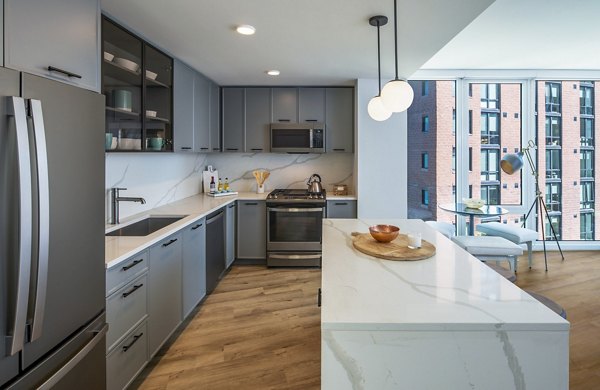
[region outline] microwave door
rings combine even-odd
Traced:
[[[280,129],[274,128],[272,130],[271,145],[271,151],[278,152],[305,153],[309,151],[311,147],[311,132],[306,129]]]

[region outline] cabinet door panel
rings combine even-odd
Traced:
[[[194,135],[195,133],[194,145],[196,151],[205,153],[209,151],[210,145],[210,81],[205,77],[199,73],[195,73],[194,82]]]
[[[349,153],[353,152],[354,124],[354,88],[326,88],[326,152],[341,152]]]
[[[232,203],[227,206],[226,213],[226,231],[225,254],[225,265],[226,269],[230,267],[233,263],[235,259],[235,251],[236,229],[236,204]]]
[[[5,60],[5,66],[65,82],[96,91],[100,91],[100,66],[99,31],[100,13],[98,0],[4,0]],[[81,76],[80,78],[68,76],[59,72],[48,71],[49,65]]]
[[[270,108],[271,104],[271,90],[268,88],[246,88],[246,127],[246,152],[268,152],[270,143],[269,136],[271,112]]]
[[[182,318],[185,319],[206,294],[206,275],[205,271],[206,265],[205,249],[206,243],[206,232],[205,219],[203,218],[185,229],[183,233],[183,256],[182,273],[183,313]]]
[[[272,88],[273,110],[272,122],[298,122],[298,88]]]
[[[299,122],[318,122],[325,123],[325,88],[299,88]]]
[[[337,201],[333,200],[327,200],[327,218],[356,218],[357,214],[357,202],[354,200],[341,200]]]
[[[176,152],[193,152],[194,151],[194,76],[195,72],[190,68],[179,61],[174,61],[174,147]]]
[[[220,88],[216,83],[211,83],[210,92],[210,152],[221,152],[220,129],[220,101]]]
[[[223,151],[228,152],[244,152],[244,121],[245,123],[244,97],[245,93],[244,88],[223,88],[223,139],[224,143],[223,147]]]
[[[238,201],[237,236],[237,258],[244,259],[266,259],[266,205],[265,201]]]

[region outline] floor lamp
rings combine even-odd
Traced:
[[[542,219],[541,227],[545,264],[545,270],[548,271],[547,260],[546,242],[544,228],[544,221],[543,216],[547,217],[552,234],[560,252],[563,261],[565,259],[555,231],[548,213],[544,198],[539,186],[539,174],[536,168],[531,154],[531,150],[536,150],[536,145],[531,139],[527,146],[521,150],[521,152],[514,154],[513,153],[507,154],[501,159],[500,164],[502,170],[507,174],[511,175],[517,172],[523,167],[524,163],[523,157],[525,156],[529,164],[532,174],[535,179],[535,199],[528,211],[523,222],[523,228],[527,219],[535,207],[538,214]]]

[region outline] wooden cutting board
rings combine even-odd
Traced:
[[[408,236],[400,233],[397,238],[388,243],[381,243],[377,241],[368,233],[361,233],[353,232],[353,246],[359,251],[368,255],[387,260],[402,261],[424,260],[436,254],[436,250],[435,246],[426,240],[422,240],[422,246],[418,249],[412,249],[408,248]]]

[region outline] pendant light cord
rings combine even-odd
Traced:
[[[394,38],[395,46],[395,80],[399,80],[398,75],[398,44],[397,39],[398,41],[397,22],[397,0],[394,0],[394,34],[395,40]]]
[[[378,60],[378,80],[379,92],[378,96],[381,96],[381,70],[380,49],[380,23],[378,19],[377,24],[377,40],[378,46],[377,44]]]

